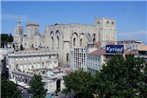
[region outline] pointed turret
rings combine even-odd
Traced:
[[[14,42],[17,43],[17,47],[20,47],[21,43],[22,45],[23,37],[23,26],[21,26],[21,24],[20,17],[18,17],[17,23],[15,29]]]
[[[21,26],[21,22],[20,17],[18,17],[17,24],[15,30],[15,35],[22,35],[23,33],[23,27]]]
[[[17,23],[20,24],[21,24],[20,17],[21,16],[18,16],[18,20]]]

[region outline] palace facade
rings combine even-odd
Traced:
[[[15,32],[14,39],[15,48],[19,49],[23,46],[24,49],[37,49],[35,50],[42,49],[47,49],[50,51],[56,51],[58,55],[59,63],[62,65],[69,65],[70,61],[69,59],[70,55],[70,51],[75,47],[83,46],[87,46],[88,42],[92,42],[92,43],[96,42],[100,42],[104,44],[104,45],[108,42],[116,42],[116,21],[112,19],[104,18],[96,18],[95,20],[95,24],[91,25],[87,24],[59,24],[49,25],[45,27],[45,31],[44,33],[40,33],[39,30],[39,24],[35,23],[27,23],[26,26],[26,33],[24,33],[24,30],[22,25],[21,24],[20,18],[18,18],[18,20],[17,24],[15,28]]]

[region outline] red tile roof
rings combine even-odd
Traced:
[[[99,49],[95,51],[94,51],[88,54],[90,55],[97,56],[101,56],[106,53],[104,49]]]

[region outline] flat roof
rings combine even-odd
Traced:
[[[26,26],[39,26],[39,24],[35,22],[27,22]]]
[[[116,42],[132,42],[143,43],[141,40],[120,40],[118,41]]]

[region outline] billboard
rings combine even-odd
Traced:
[[[122,45],[106,45],[106,53],[119,53],[123,54],[124,52],[124,46]]]

